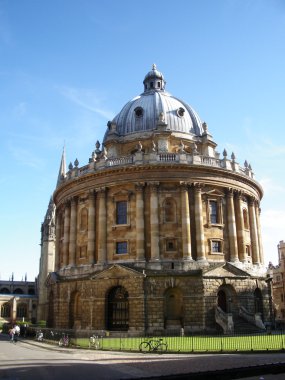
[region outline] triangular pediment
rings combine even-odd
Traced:
[[[241,269],[236,267],[236,266],[229,263],[225,263],[225,264],[210,270],[203,274],[203,277],[220,278],[238,278],[236,277],[243,278],[250,277],[250,274]]]
[[[218,189],[207,189],[207,188],[202,192],[202,195],[204,195],[218,197],[224,197],[224,192],[223,192]]]
[[[122,279],[138,277],[144,277],[143,273],[142,273],[137,270],[123,266],[118,264],[115,264],[110,267],[106,269],[105,269],[99,273],[95,274],[91,277],[91,280],[110,279]]]

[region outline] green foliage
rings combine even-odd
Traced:
[[[46,327],[46,321],[45,320],[42,320],[38,321],[36,325],[39,327],[44,328]]]
[[[183,353],[190,352],[241,352],[264,351],[280,351],[285,349],[285,334],[274,334],[270,335],[266,334],[262,334],[258,335],[232,336],[217,336],[213,337],[207,336],[196,336],[174,337],[162,337],[162,341],[168,345],[168,352],[179,352]],[[111,338],[105,337],[100,339],[100,349],[107,350],[138,351],[140,343],[145,340],[149,340],[151,338]],[[89,339],[79,338],[81,339],[75,339],[76,345],[85,348],[89,348]],[[160,339],[156,337],[153,339]]]

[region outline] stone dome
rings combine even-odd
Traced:
[[[149,131],[153,131],[157,129],[159,125],[164,125],[166,130],[188,134],[195,136],[202,136],[203,132],[202,122],[197,114],[190,105],[165,91],[165,82],[163,74],[157,70],[154,64],[152,70],[146,74],[143,82],[144,86],[144,92],[127,103],[112,121],[108,123],[109,128],[105,135],[104,141],[108,138],[110,131],[114,132],[119,136],[125,136],[130,134]]]

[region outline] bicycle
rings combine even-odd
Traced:
[[[68,347],[70,342],[69,340],[69,336],[67,334],[63,334],[58,343],[58,344],[60,347],[65,346],[63,347]]]
[[[38,332],[37,330],[36,336],[36,340],[39,341],[43,342],[43,333],[40,329]]]
[[[100,344],[99,337],[95,335],[92,335],[89,339],[89,348],[95,348],[97,350],[100,348]]]
[[[142,352],[160,352],[158,353],[166,352],[168,348],[168,347],[167,343],[164,343],[162,338],[158,339],[152,339],[141,342],[139,346],[139,350]]]

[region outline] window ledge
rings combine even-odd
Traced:
[[[113,225],[112,228],[113,230],[118,229],[124,229],[129,228],[132,226],[129,224],[115,224],[117,225]]]

